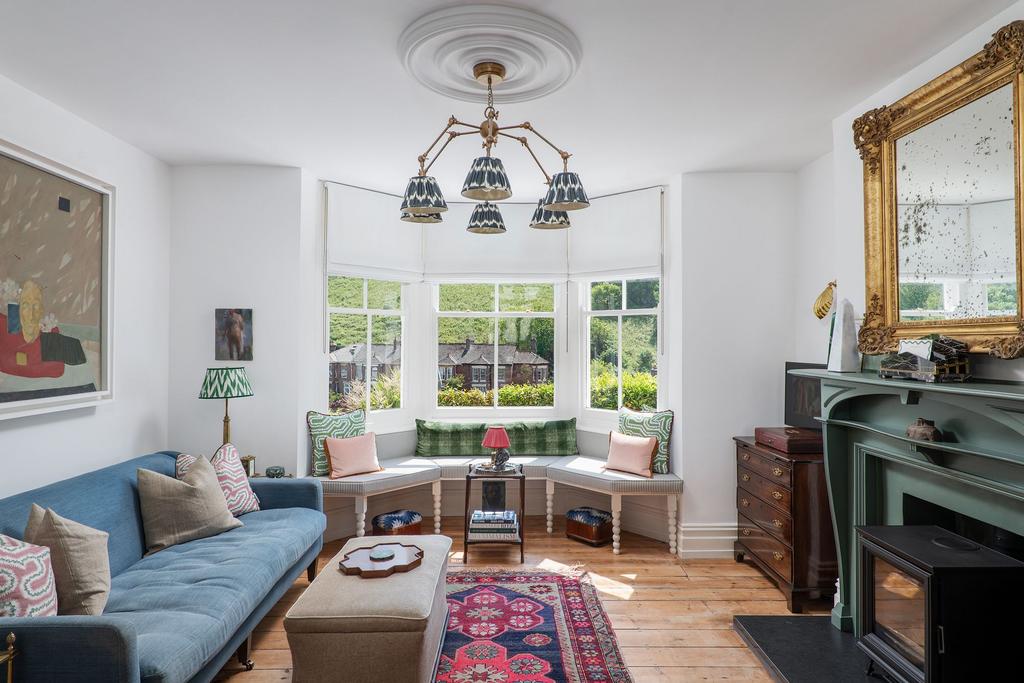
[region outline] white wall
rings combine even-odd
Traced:
[[[833,120],[833,161],[835,232],[831,257],[834,272],[844,290],[844,295],[852,301],[858,316],[863,315],[865,279],[863,243],[864,236],[862,163],[852,140],[852,124],[854,119],[872,108],[890,104],[978,52],[997,29],[1024,16],[1024,1],[1021,1],[965,35],[947,48],[864,100]],[[979,357],[974,367],[975,375],[1012,379],[1024,379],[1024,361],[1000,361]],[[829,254],[824,250],[818,255],[827,259]]]
[[[309,361],[309,341],[317,336],[308,313],[312,305],[320,306],[319,291],[306,271],[318,253],[303,229],[314,224],[315,189],[303,191],[303,173],[295,168],[264,166],[191,166],[172,169],[172,211],[170,323],[170,385],[168,446],[173,449],[211,456],[221,443],[223,401],[196,399],[207,367],[222,365],[244,365],[255,396],[230,400],[232,439],[242,453],[256,455],[258,469],[274,464],[296,472],[303,427],[299,417],[299,396],[310,379],[302,377]],[[253,362],[219,362],[214,360],[214,309],[230,307],[253,308]]]
[[[167,428],[168,321],[165,309],[168,295],[169,171],[164,164],[0,75],[0,139],[116,186],[114,262],[114,401],[106,405],[0,422],[0,498],[165,447]]]
[[[792,270],[796,266],[792,246],[796,220],[797,177],[792,173],[710,173],[682,175],[681,188],[682,269],[681,334],[670,343],[681,344],[682,353],[680,442],[685,490],[683,497],[682,553],[689,556],[727,553],[735,536],[736,519],[735,490],[736,477],[735,448],[731,436],[752,434],[754,426],[783,424],[784,363],[794,353],[792,328],[794,292]]]
[[[819,321],[812,313],[812,304],[828,282],[836,278],[833,263],[834,226],[833,187],[833,156],[831,151],[801,168],[797,174],[797,219],[795,236],[793,240],[794,306],[792,326],[795,342],[792,361],[826,363],[830,326],[830,315]],[[841,290],[837,292],[837,302],[847,295],[845,283],[840,282]]]

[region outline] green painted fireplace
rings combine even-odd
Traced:
[[[859,601],[855,525],[903,525],[905,501],[910,496],[1019,535],[1024,535],[1024,385],[1012,383],[929,384],[902,380],[882,380],[874,373],[833,373],[817,370],[796,370],[792,373],[821,380],[826,475],[839,557],[840,601],[832,612],[832,624],[844,630],[855,630]],[[922,441],[905,437],[906,427],[918,418],[930,419],[947,435],[944,442]]]

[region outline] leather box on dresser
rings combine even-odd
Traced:
[[[786,453],[757,444],[753,437],[735,437],[737,452],[737,496],[738,530],[735,552],[736,561],[750,560],[765,572],[786,595],[790,612],[801,613],[806,600],[834,593],[837,570],[835,545],[821,453]]]

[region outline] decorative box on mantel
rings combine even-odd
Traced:
[[[792,370],[792,374],[820,379],[826,471],[837,537],[841,600],[831,613],[834,626],[856,632],[861,600],[857,577],[856,525],[935,524],[1016,558],[1024,549],[1005,545],[1006,531],[1024,536],[1024,385],[1013,383],[932,384],[879,378],[875,373],[831,373],[819,370]],[[906,427],[920,418],[933,420],[946,441],[923,441],[906,436]]]

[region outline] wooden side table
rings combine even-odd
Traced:
[[[464,516],[464,542],[463,563],[468,564],[468,547],[472,544],[495,544],[518,545],[520,549],[520,563],[525,562],[525,483],[526,479],[522,465],[515,465],[513,470],[506,473],[481,470],[471,467],[466,476],[466,486]],[[518,540],[470,540],[469,535],[470,520],[472,509],[470,504],[472,481],[485,479],[514,480],[518,482],[519,490],[519,506],[517,511],[517,530]]]

